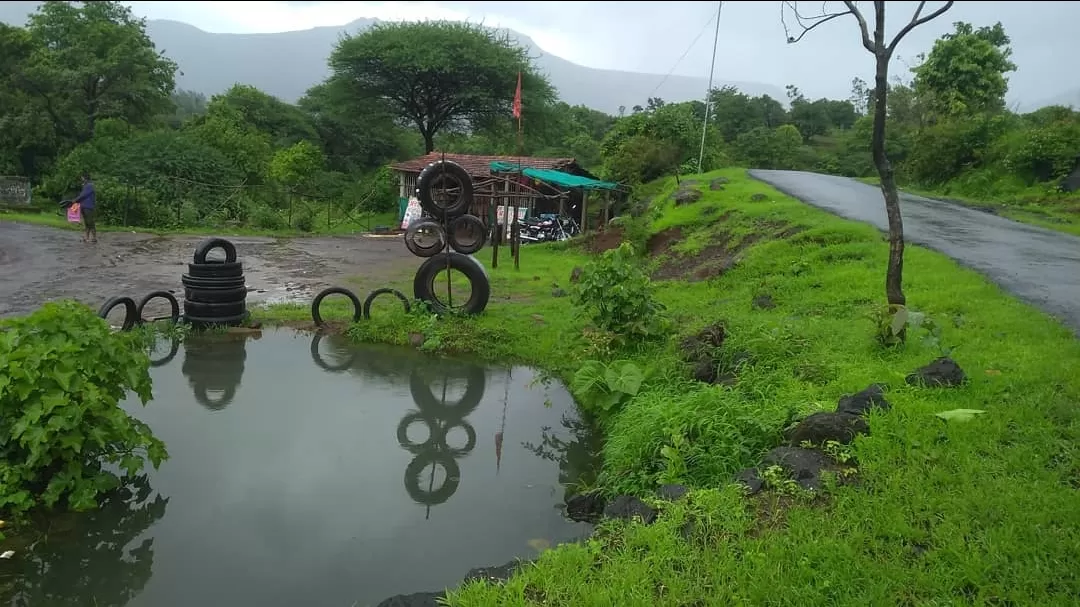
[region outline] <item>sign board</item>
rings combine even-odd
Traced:
[[[31,186],[29,181],[26,177],[10,176],[0,176],[0,205],[7,206],[26,206],[31,204]]]
[[[504,205],[500,205],[496,207],[496,222],[501,225],[505,223],[504,220],[508,206]],[[517,211],[517,218],[519,222],[524,220],[527,215],[528,207],[516,207]]]
[[[414,197],[411,197],[406,208],[400,227],[403,230],[407,229],[411,223],[422,216],[422,208],[418,199]]]

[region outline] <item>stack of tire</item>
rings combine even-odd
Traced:
[[[487,230],[481,219],[468,213],[474,198],[474,185],[471,177],[463,167],[453,161],[441,160],[430,164],[418,175],[416,193],[425,216],[409,225],[404,236],[406,247],[415,255],[426,259],[418,270],[414,279],[414,298],[426,302],[437,314],[451,311],[449,304],[441,301],[435,291],[446,293],[446,287],[438,288],[434,281],[442,270],[455,270],[465,275],[470,282],[471,294],[465,304],[454,309],[466,314],[479,314],[485,309],[490,297],[490,284],[485,267],[471,255],[482,249],[486,242]]]
[[[200,243],[196,248],[187,273],[182,276],[184,291],[184,317],[186,322],[196,328],[204,328],[216,325],[225,326],[236,326],[242,324],[247,318],[246,300],[247,292],[242,262],[238,261],[235,246],[227,240],[220,238],[210,238]],[[216,249],[224,251],[224,259],[210,259],[207,254]]]

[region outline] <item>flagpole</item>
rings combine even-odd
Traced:
[[[523,154],[523,139],[522,120],[523,116],[522,105],[522,75],[519,71],[518,76],[517,88],[515,98],[515,108],[517,116],[517,124],[518,128],[517,135],[517,154],[520,158]]]
[[[703,163],[703,159],[710,108],[711,92],[713,85],[713,81],[718,39],[720,17],[722,10],[723,3],[721,0],[718,4],[718,10],[716,18],[716,24],[714,36],[714,42],[710,67],[708,86],[706,95],[705,106],[705,117],[703,125],[701,143],[698,162],[698,173],[702,173]]]

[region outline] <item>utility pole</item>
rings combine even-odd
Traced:
[[[705,102],[705,117],[703,125],[698,164],[698,173],[702,173],[703,163],[703,157],[707,131],[707,127],[710,111],[710,97],[713,86],[713,81],[717,48],[720,19],[723,4],[720,0],[718,7],[714,37],[714,41],[710,66],[708,85]]]

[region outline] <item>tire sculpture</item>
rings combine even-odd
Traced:
[[[210,238],[199,243],[195,250],[192,263],[188,263],[188,272],[182,275],[184,290],[184,320],[196,328],[204,328],[215,325],[234,326],[242,324],[248,317],[246,306],[247,293],[242,262],[237,261],[236,247],[229,241],[221,238]],[[208,254],[215,249],[221,249],[224,253],[224,260],[209,259]]]
[[[416,195],[426,216],[411,224],[405,232],[405,244],[413,254],[426,259],[418,270],[414,280],[414,298],[427,303],[436,314],[444,314],[455,311],[472,315],[484,312],[490,297],[490,282],[481,263],[470,255],[482,249],[486,242],[487,232],[481,219],[468,213],[474,199],[474,185],[471,177],[463,167],[453,161],[441,160],[430,164],[422,170],[417,180]],[[445,284],[435,284],[441,270],[462,272],[469,281],[471,293],[464,305],[455,306],[449,275],[445,279]],[[431,239],[432,233],[439,238]]]
[[[400,446],[415,456],[406,468],[404,478],[406,491],[415,502],[429,507],[444,503],[456,492],[460,482],[460,468],[456,460],[472,452],[477,443],[476,430],[465,420],[479,405],[485,392],[486,376],[484,369],[471,364],[446,361],[438,364],[414,368],[410,377],[410,391],[417,409],[406,414],[399,423],[397,437]],[[464,395],[455,402],[447,402],[444,392],[451,380],[463,380],[465,384]],[[427,426],[426,437],[415,440],[410,435],[410,429],[417,426]],[[442,469],[442,481],[435,480],[435,469]],[[436,389],[432,390],[431,381],[435,379]]]

